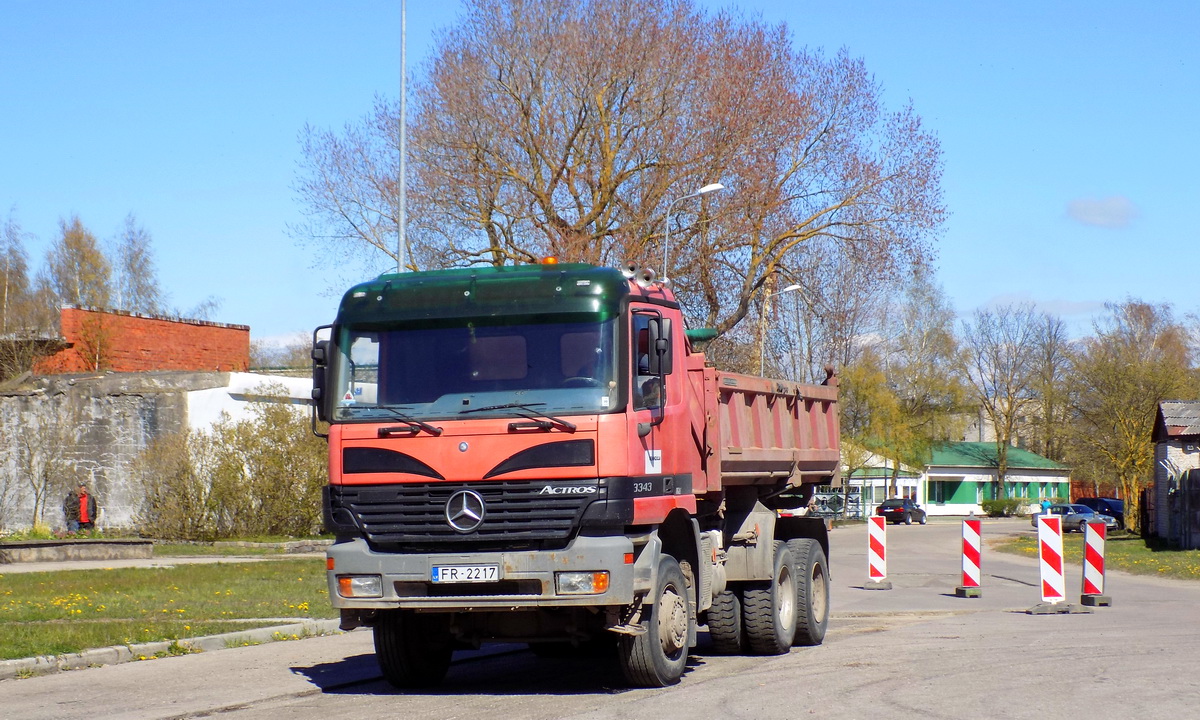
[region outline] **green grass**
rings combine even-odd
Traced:
[[[248,563],[189,564],[168,568],[138,568],[32,573],[0,574],[0,660],[77,652],[91,648],[194,637],[281,624],[273,618],[328,618],[337,617],[328,600],[323,557]]]
[[[1139,536],[1120,533],[1115,533],[1107,538],[1105,545],[1105,570],[1119,570],[1142,575],[1152,575],[1191,580],[1200,580],[1200,550],[1177,550],[1150,544]],[[1009,538],[994,545],[998,550],[1036,558],[1038,549],[1036,536],[1026,535]],[[1082,563],[1083,535],[1073,533],[1063,535],[1063,547],[1065,559],[1070,562]]]

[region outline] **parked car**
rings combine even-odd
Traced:
[[[1096,512],[1091,508],[1081,504],[1057,504],[1050,506],[1048,514],[1062,516],[1062,532],[1084,532],[1083,523],[1096,522],[1103,522],[1109,530],[1117,529],[1118,525],[1116,518]],[[1036,513],[1031,520],[1031,525],[1036,528],[1038,519],[1043,513]]]
[[[927,514],[913,499],[887,499],[876,508],[876,515],[883,516],[892,524],[898,524],[902,522],[907,525],[911,525],[915,521],[923,525],[927,522]]]
[[[1077,500],[1077,504],[1085,505],[1102,514],[1111,516],[1117,519],[1118,528],[1125,528],[1124,501],[1120,499],[1114,498],[1096,497],[1098,498],[1081,498]]]

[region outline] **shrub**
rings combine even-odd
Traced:
[[[210,540],[225,537],[310,535],[319,530],[321,521],[321,491],[326,479],[326,445],[312,434],[308,417],[296,406],[272,398],[280,393],[269,387],[257,389],[264,399],[252,404],[252,417],[237,422],[225,416],[208,433],[188,431],[161,438],[147,448],[133,465],[144,489],[144,503],[138,518],[141,533],[159,538],[185,540]]]
[[[1018,498],[1004,498],[1006,499],[983,500],[981,505],[985,513],[991,517],[1009,517],[1017,514],[1018,510],[1026,501]]]

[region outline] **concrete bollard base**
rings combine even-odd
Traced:
[[[1073,603],[1063,603],[1065,602],[1054,603],[1042,602],[1026,610],[1026,614],[1037,615],[1078,614],[1092,614],[1092,610]]]

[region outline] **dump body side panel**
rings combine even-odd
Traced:
[[[831,482],[840,465],[836,378],[825,385],[811,385],[731,373],[715,372],[707,380],[709,396],[715,400],[718,438],[715,444],[719,451],[719,481],[723,486],[753,484],[772,484],[784,481],[790,485]]]

